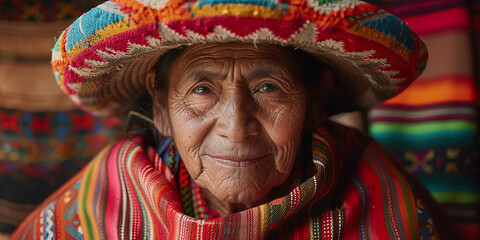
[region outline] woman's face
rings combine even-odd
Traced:
[[[252,203],[260,200],[267,195],[272,188],[283,183],[290,173],[299,148],[306,107],[306,93],[297,64],[286,50],[280,47],[261,45],[255,47],[251,44],[204,44],[189,47],[173,62],[169,79],[168,113],[171,134],[189,173],[199,186],[207,189],[219,200],[235,203]]]

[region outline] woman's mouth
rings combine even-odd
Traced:
[[[203,156],[211,160],[220,165],[222,165],[226,167],[246,167],[259,162],[263,160],[269,156],[269,154],[258,154],[243,156],[220,155],[212,155],[206,154]]]

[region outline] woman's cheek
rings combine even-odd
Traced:
[[[195,180],[199,177],[203,170],[203,166],[198,154],[198,148],[194,148],[196,149],[189,149],[185,150],[187,151],[188,158],[183,160],[192,179]]]
[[[203,168],[199,156],[200,143],[199,136],[192,130],[196,127],[186,127],[192,125],[184,125],[175,127],[173,127],[174,131],[174,139],[176,147],[192,179],[196,179],[200,175]],[[176,121],[181,121],[177,119]]]
[[[296,154],[296,152],[295,143],[291,142],[285,145],[281,146],[279,146],[278,156],[275,160],[275,164],[278,172],[285,174],[289,174],[295,160]]]
[[[202,146],[205,142],[212,122],[211,117],[203,115],[198,117],[192,117],[190,113],[186,113],[183,109],[182,111],[177,111],[178,115],[170,115],[171,119],[174,139],[177,149],[185,164],[189,173],[193,179],[197,179],[204,169],[199,154]]]
[[[285,174],[289,174],[295,160],[299,148],[305,115],[305,109],[299,104],[294,104],[285,106],[283,106],[280,110],[275,112],[273,116],[274,120],[269,131],[267,130],[278,151],[278,155],[275,161],[276,166],[278,171]]]
[[[190,96],[185,100],[185,104],[188,109],[197,117],[201,117],[211,110],[219,99],[215,96]]]

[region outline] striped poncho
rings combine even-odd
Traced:
[[[313,239],[434,239],[439,237],[431,214],[417,194],[423,190],[413,188],[404,175],[392,164],[376,142],[353,130],[330,123],[312,133],[312,160],[298,159],[304,162],[313,161],[313,175],[292,188],[288,194],[256,207],[223,217],[211,215],[205,218],[207,206],[201,198],[200,190],[192,181],[191,186],[178,190],[176,182],[184,181],[171,171],[154,149],[146,144],[141,136],[129,137],[104,150],[84,169],[31,214],[13,235],[13,239],[258,239],[266,238]],[[190,191],[195,210],[193,216],[185,215],[183,205],[185,191]]]

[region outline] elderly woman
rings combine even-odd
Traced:
[[[18,228],[13,238],[140,239],[257,239],[261,238],[434,239],[447,232],[428,194],[390,161],[379,145],[370,138],[352,129],[330,122],[327,117],[335,113],[366,108],[401,91],[422,71],[426,61],[426,50],[420,39],[400,20],[367,3],[350,0],[315,1],[229,0],[176,1],[116,0],[107,2],[86,13],[63,32],[53,50],[53,65],[56,77],[65,92],[80,106],[98,114],[129,119],[131,131],[125,139],[105,149],[81,172],[53,195]]]

